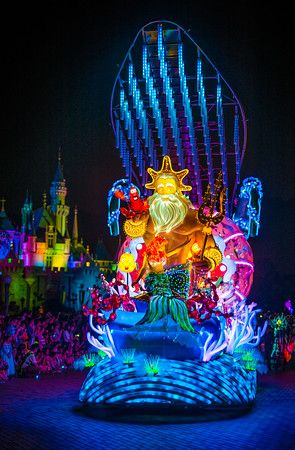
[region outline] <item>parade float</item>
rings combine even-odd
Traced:
[[[257,348],[267,325],[261,328],[256,326],[257,305],[246,300],[252,286],[254,266],[252,251],[247,239],[258,234],[262,191],[260,180],[252,178],[245,179],[239,193],[240,171],[246,147],[246,122],[244,112],[236,95],[214,65],[184,29],[172,22],[159,21],[148,24],[140,30],[129,49],[116,78],[111,99],[111,118],[117,146],[126,175],[123,179],[115,181],[108,194],[108,226],[112,236],[122,236],[117,258],[117,273],[113,280],[100,279],[90,290],[91,299],[82,309],[89,318],[90,329],[88,336],[90,345],[106,355],[89,372],[80,391],[80,401],[87,405],[130,407],[180,407],[204,409],[225,408],[244,408],[252,406],[256,393]]]

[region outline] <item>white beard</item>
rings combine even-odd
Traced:
[[[188,211],[190,203],[188,199],[181,194],[178,193],[166,195],[161,195],[157,193],[150,197],[149,202],[150,207],[149,211],[154,224],[156,234],[163,232],[169,233],[170,231],[174,229],[182,223]]]

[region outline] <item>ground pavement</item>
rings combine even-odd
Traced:
[[[170,416],[168,421],[153,417],[141,419],[121,418],[110,419],[94,417],[82,411],[78,399],[79,390],[87,372],[72,372],[49,375],[38,380],[14,378],[0,385],[0,449],[23,449],[27,450],[60,449],[106,449],[110,450],[139,449],[176,449],[202,449],[210,450],[249,449],[282,450],[295,449],[295,370],[289,370],[284,372],[267,374],[259,377],[258,391],[255,404],[251,411],[241,416],[229,419],[210,420],[199,417],[197,421],[186,418],[174,418]]]

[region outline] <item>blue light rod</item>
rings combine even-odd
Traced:
[[[202,62],[198,51],[197,66],[197,80],[198,100],[200,108],[202,120],[203,133],[205,149],[207,159],[208,173],[208,179],[211,190],[211,192],[214,192],[214,176],[213,169],[211,148],[210,135],[209,129],[207,107],[206,100],[205,89],[202,71]]]
[[[168,108],[168,114],[170,119],[173,137],[177,151],[177,155],[179,159],[179,165],[183,170],[184,166],[184,162],[183,151],[181,143],[179,130],[177,117],[174,103],[173,92],[171,86],[170,78],[168,72],[167,63],[165,59],[165,52],[163,44],[163,31],[162,26],[160,23],[158,26],[158,56],[160,63],[160,75],[163,80],[163,85],[166,96],[166,104]]]
[[[202,190],[199,182],[200,178],[200,173],[198,155],[197,145],[194,127],[193,120],[192,112],[188,90],[186,77],[184,68],[183,53],[182,42],[178,46],[178,59],[180,82],[180,86],[182,95],[182,99],[186,118],[188,127],[191,146],[191,152],[193,160],[194,169],[196,174],[196,185],[197,189],[198,203],[201,204],[202,202]]]
[[[226,157],[226,150],[224,130],[224,121],[223,112],[222,97],[220,79],[218,74],[217,95],[217,99],[216,108],[218,123],[218,132],[220,143],[221,164],[222,168],[223,178],[223,183],[226,189],[228,186],[228,177]],[[228,199],[225,204],[226,210],[227,217],[229,212],[228,209]]]
[[[145,45],[143,47],[143,76],[146,82],[146,91],[148,95],[149,99],[149,104],[152,109],[154,118],[161,147],[162,147],[163,156],[167,154],[167,143],[165,131],[164,126],[156,90],[154,86],[154,82],[151,74],[151,70],[150,65],[147,59],[147,49]]]

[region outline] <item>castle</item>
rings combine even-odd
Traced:
[[[103,272],[106,277],[112,274],[112,264],[100,239],[94,256],[90,254],[89,246],[85,246],[79,237],[78,228],[78,208],[74,207],[72,237],[69,232],[68,223],[70,208],[66,203],[67,189],[59,151],[57,168],[50,189],[50,203],[47,202],[47,193],[43,194],[43,206],[34,210],[32,200],[27,192],[21,211],[21,228],[17,230],[8,217],[5,210],[5,200],[1,199],[0,224],[0,307],[6,314],[10,311],[17,311],[37,309],[46,305],[47,308],[57,309],[61,306],[73,310],[80,310],[82,305],[86,301],[89,287],[93,286],[99,274]]]

